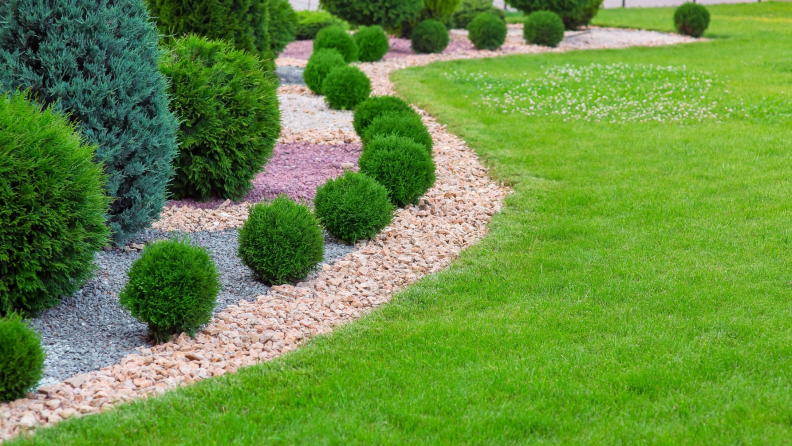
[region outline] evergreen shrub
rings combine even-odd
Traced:
[[[460,4],[460,0],[424,0],[424,8],[421,13],[420,17],[424,19],[433,19],[445,24],[449,24],[451,22],[452,16]]]
[[[375,137],[366,145],[358,162],[360,168],[360,172],[373,178],[387,189],[391,202],[400,207],[417,201],[435,183],[435,164],[430,154],[428,154],[424,146],[407,137],[393,135],[381,136]]]
[[[35,386],[43,376],[45,353],[38,333],[24,322],[20,316],[15,313],[5,318],[0,319],[0,401],[11,401],[25,396],[26,392]]]
[[[390,111],[384,112],[372,120],[363,132],[362,139],[364,146],[374,139],[377,135],[389,135],[393,134],[409,138],[421,145],[430,156],[432,154],[433,142],[432,138],[426,126],[422,121],[420,116],[412,110],[408,112],[402,111]]]
[[[141,322],[147,323],[150,331],[158,342],[166,342],[171,335],[184,332],[193,337],[197,329],[211,319],[216,303],[216,299],[221,287],[218,271],[205,248],[191,244],[188,238],[157,241],[145,247],[141,257],[133,263],[128,273],[129,281],[119,296],[119,303]]]
[[[314,201],[315,212],[318,219],[328,232],[341,239],[353,243],[359,240],[373,238],[392,221],[394,208],[389,200],[387,190],[375,180],[360,173],[347,171],[341,176],[329,180],[323,185],[318,188]]]
[[[561,19],[566,29],[572,30],[582,26],[587,26],[596,14],[604,1],[602,0],[506,0],[507,4],[521,11],[527,16],[538,11],[547,11],[556,13]]]
[[[276,54],[280,54],[288,44],[296,40],[296,35],[298,19],[297,15],[288,0],[269,0],[267,32],[268,30],[271,51]]]
[[[697,38],[702,36],[709,25],[710,19],[710,15],[708,11],[703,5],[687,2],[675,9],[674,18],[675,29],[681,34],[688,35]]]
[[[387,96],[374,96],[370,97],[361,103],[355,108],[353,118],[353,126],[358,136],[362,137],[365,130],[373,119],[388,111],[412,113],[416,115],[418,114],[411,108],[409,104],[400,98],[395,96],[385,95]]]
[[[528,16],[524,24],[523,34],[526,42],[542,46],[555,47],[563,40],[564,34],[564,25],[560,17],[556,13],[545,11],[537,11]]]
[[[358,47],[351,35],[341,27],[336,26],[332,26],[321,29],[318,33],[313,43],[313,52],[323,49],[332,48],[338,50],[342,55],[347,63],[353,62],[358,60]]]
[[[477,49],[497,50],[505,41],[507,33],[507,28],[505,23],[496,16],[488,13],[484,13],[479,15],[468,25],[469,39]]]
[[[325,96],[326,103],[333,109],[342,110],[352,110],[359,104],[369,97],[371,90],[371,83],[368,77],[359,68],[352,66],[343,66],[332,69],[326,77],[322,85],[322,91]]]
[[[328,48],[315,51],[311,55],[303,72],[303,78],[306,84],[312,92],[319,95],[323,94],[322,86],[324,81],[327,76],[334,68],[348,66],[339,50],[332,48]]]
[[[333,15],[345,20],[351,24],[362,26],[380,25],[387,30],[392,30],[396,28],[403,22],[408,22],[417,18],[424,6],[424,0],[320,0],[320,6]]]
[[[94,254],[108,242],[109,229],[104,223],[109,201],[105,194],[105,177],[100,166],[94,162],[95,147],[86,144],[74,127],[65,117],[50,108],[41,111],[39,105],[27,102],[22,94],[0,95],[0,316],[15,312],[31,314],[58,304],[61,296],[69,296],[78,290],[94,271]]]
[[[169,78],[172,106],[182,120],[179,134],[182,144],[174,164],[176,173],[170,187],[176,198],[191,197],[201,200],[217,197],[239,200],[252,188],[252,179],[259,173],[271,154],[280,130],[280,122],[276,82],[261,69],[261,61],[255,55],[234,49],[230,44],[191,35],[174,41],[169,55],[163,59],[162,72]]]
[[[411,46],[414,51],[418,53],[441,53],[448,45],[450,40],[447,28],[439,21],[429,19],[421,22],[413,29],[411,37]]]
[[[109,222],[115,242],[122,243],[131,235],[147,227],[158,218],[166,199],[167,184],[172,173],[171,163],[177,149],[176,134],[178,122],[168,107],[167,84],[158,67],[160,57],[159,36],[141,0],[69,0],[34,2],[26,0],[3,0],[0,4],[0,90],[30,89],[44,108],[51,105],[68,113],[88,142],[96,146],[96,160],[101,162],[107,174],[107,195],[115,198],[109,208]]]
[[[390,46],[388,37],[382,28],[378,25],[374,25],[369,27],[363,27],[354,34],[353,37],[359,49],[359,60],[363,62],[373,62],[380,61],[389,50]]]
[[[502,9],[494,7],[492,0],[462,0],[454,12],[451,19],[451,27],[458,29],[466,29],[472,20],[479,15],[483,13],[487,13],[495,15],[505,23],[505,14]]]
[[[297,20],[296,36],[297,40],[313,40],[321,29],[331,26],[339,26],[346,30],[350,27],[346,22],[325,11],[312,11],[305,10],[296,12],[298,21]]]
[[[324,241],[321,228],[316,218],[305,205],[292,202],[287,196],[280,196],[267,203],[258,203],[250,208],[249,215],[239,233],[239,255],[243,262],[253,270],[261,280],[276,285],[303,278],[308,274],[322,261],[324,253]]]

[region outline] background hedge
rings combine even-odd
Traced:
[[[296,36],[297,40],[313,40],[318,32],[323,28],[330,26],[339,26],[346,30],[350,27],[346,22],[325,11],[310,11],[304,10],[296,12],[298,20],[296,31]]]
[[[477,16],[482,13],[488,13],[493,14],[500,18],[505,24],[505,14],[503,10],[493,6],[492,0],[462,0],[452,16],[450,26],[451,28],[466,29],[471,21]]]
[[[354,25],[365,26],[378,25],[389,31],[397,28],[404,22],[410,22],[417,18],[424,6],[424,0],[320,0],[320,5],[323,9],[336,16],[341,18]]]
[[[596,14],[604,1],[602,0],[505,0],[507,4],[521,11],[526,15],[530,14],[537,11],[547,11],[557,13],[562,20],[566,29],[572,30],[582,26],[587,26]]]
[[[267,33],[268,31],[270,42],[270,47],[273,53],[280,54],[288,44],[296,40],[298,17],[288,0],[269,0]]]

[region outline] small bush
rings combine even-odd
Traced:
[[[42,112],[39,105],[27,102],[21,93],[10,96],[0,94],[0,315],[16,312],[31,314],[58,304],[60,297],[74,294],[91,275],[94,269],[94,254],[108,242],[109,230],[104,223],[109,201],[105,194],[105,179],[101,165],[94,163],[95,147],[86,145],[68,119],[48,108]]]
[[[409,112],[401,111],[391,111],[385,112],[374,118],[364,131],[361,138],[365,146],[377,136],[393,134],[409,138],[423,146],[428,154],[432,155],[433,141],[431,135],[418,114],[411,110]]]
[[[204,247],[192,245],[187,238],[158,241],[146,247],[141,257],[133,263],[128,273],[129,281],[118,297],[120,305],[128,310],[132,316],[148,325],[157,342],[164,342],[173,334],[184,332],[191,336],[195,335],[195,330],[210,320],[216,304],[216,299],[221,287],[218,271]]]
[[[371,90],[371,83],[368,77],[359,68],[351,66],[341,66],[333,69],[326,77],[322,85],[322,90],[327,103],[331,108],[339,110],[351,110],[370,96]]]
[[[321,29],[332,26],[337,26],[341,27],[345,30],[349,28],[349,24],[325,11],[313,11],[304,10],[296,12],[298,21],[297,20],[296,36],[297,40],[313,40]]]
[[[468,26],[469,39],[477,49],[497,50],[505,41],[507,33],[507,28],[505,23],[496,16],[488,13],[479,14]]]
[[[335,179],[331,179],[318,188],[314,201],[315,213],[320,222],[330,233],[339,238],[353,243],[362,239],[373,238],[385,227],[391,222],[394,209],[389,200],[387,190],[375,180],[363,174],[350,171],[346,171],[343,175]]]
[[[359,60],[363,62],[373,62],[381,60],[389,50],[390,46],[388,37],[381,26],[374,25],[369,27],[363,27],[354,34],[353,37],[359,49]]]
[[[494,7],[492,0],[463,0],[456,9],[451,20],[452,27],[458,29],[466,29],[474,18],[483,13],[494,14],[505,23],[505,14],[502,9]]]
[[[563,40],[564,34],[564,25],[560,17],[556,13],[545,11],[538,11],[529,15],[525,21],[523,33],[526,42],[543,46],[555,47]]]
[[[403,22],[416,19],[424,6],[424,0],[320,0],[320,5],[322,9],[355,25],[362,26],[380,25],[387,30],[393,30]]]
[[[0,401],[11,401],[25,396],[26,392],[36,385],[43,376],[45,353],[42,347],[39,334],[26,324],[19,315],[13,314],[8,317],[0,320]]]
[[[704,6],[697,4],[688,2],[680,6],[675,10],[674,17],[675,28],[680,34],[687,35],[697,38],[702,36],[709,25],[710,19],[710,15],[708,11]]]
[[[395,96],[374,96],[367,99],[361,103],[355,108],[353,120],[353,126],[358,136],[362,137],[366,128],[368,127],[372,120],[381,115],[382,113],[391,111],[412,113],[417,115],[407,102]]]
[[[329,48],[335,48],[344,58],[345,62],[350,63],[358,60],[358,47],[353,38],[343,28],[336,26],[331,26],[320,30],[317,35],[313,43],[313,51]]]
[[[506,0],[506,3],[528,15],[538,11],[544,11],[553,12],[559,15],[566,29],[572,30],[582,26],[587,26],[591,20],[595,16],[602,4],[604,0]]]
[[[305,205],[293,203],[287,196],[280,196],[267,203],[258,203],[250,208],[248,220],[244,224],[239,233],[239,255],[244,263],[252,269],[261,280],[273,284],[282,284],[305,277],[322,261],[324,252],[324,241],[319,223],[316,218]]]
[[[303,77],[306,84],[312,92],[319,95],[323,94],[322,86],[324,81],[327,76],[334,68],[348,66],[339,50],[332,48],[315,51],[310,57],[303,73]]]
[[[268,26],[267,30],[270,38],[270,48],[276,54],[281,53],[288,44],[296,40],[297,22],[297,15],[288,0],[269,0],[269,9]]]
[[[411,37],[411,46],[414,51],[418,53],[440,53],[449,45],[449,34],[447,28],[441,22],[430,19],[421,22],[413,29]]]
[[[435,182],[435,163],[424,147],[410,138],[394,135],[374,137],[365,147],[359,161],[360,172],[373,178],[386,188],[391,202],[400,207],[417,201]]]

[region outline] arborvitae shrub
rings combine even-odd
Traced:
[[[325,96],[326,102],[331,108],[339,110],[352,110],[363,101],[368,98],[371,92],[371,83],[368,77],[359,68],[352,66],[343,66],[332,69],[326,77],[322,85],[322,91]]]
[[[359,49],[359,60],[363,62],[373,62],[381,60],[389,50],[390,46],[388,37],[381,26],[374,25],[369,27],[363,27],[354,34],[353,37]]]
[[[710,15],[708,11],[704,6],[697,4],[688,2],[680,6],[675,10],[674,17],[674,22],[676,30],[681,34],[688,35],[697,38],[702,36],[708,27],[710,20]]]
[[[322,49],[331,48],[338,50],[342,55],[347,63],[353,62],[358,60],[358,47],[351,35],[341,27],[335,26],[324,28],[318,32],[313,44],[313,51],[315,52]]]
[[[358,136],[362,137],[366,129],[373,119],[381,115],[382,113],[391,111],[417,114],[410,106],[407,102],[395,96],[386,95],[388,96],[372,96],[361,103],[354,109],[353,126]]]
[[[315,213],[320,222],[330,233],[339,238],[353,243],[362,239],[374,238],[386,226],[391,222],[394,208],[389,200],[387,190],[375,180],[363,174],[350,171],[346,171],[342,176],[329,180],[323,185],[318,188],[314,201]]]
[[[319,95],[323,94],[322,86],[325,79],[332,70],[338,67],[348,66],[339,50],[332,48],[327,48],[313,52],[309,59],[303,74],[304,81],[311,91]]]
[[[432,138],[427,128],[418,114],[411,110],[410,112],[400,111],[391,111],[385,112],[373,119],[363,132],[362,140],[365,146],[377,136],[382,135],[389,135],[393,134],[409,138],[423,146],[428,154],[432,155],[433,142]]]
[[[557,14],[547,11],[538,11],[529,15],[524,24],[524,28],[523,32],[526,42],[543,46],[555,47],[563,40],[564,34],[564,25],[561,19]]]
[[[353,24],[363,26],[379,25],[388,30],[394,29],[404,22],[416,19],[424,6],[424,0],[320,0],[320,5],[324,10]]]
[[[595,16],[602,4],[604,0],[506,0],[506,3],[528,15],[538,11],[547,11],[557,13],[567,29],[575,29],[581,26],[587,26],[591,20]]]
[[[11,401],[25,396],[26,392],[36,385],[43,376],[45,354],[42,347],[39,334],[26,324],[19,315],[13,314],[5,318],[0,318],[0,401]]]
[[[507,33],[507,29],[506,24],[494,15],[487,13],[482,13],[475,18],[468,26],[469,35],[469,39],[477,49],[497,50],[505,41]]]
[[[411,37],[411,46],[414,51],[418,53],[440,53],[449,45],[449,34],[447,28],[441,22],[430,19],[421,22],[413,29]]]
[[[313,11],[303,10],[296,13],[298,19],[296,33],[297,40],[313,40],[318,32],[325,27],[334,26],[339,26],[344,29],[348,29],[349,25],[344,21],[336,17],[325,11]]]
[[[200,326],[209,322],[213,313],[221,286],[217,269],[205,248],[191,244],[188,238],[157,241],[145,248],[140,258],[133,263],[128,273],[129,281],[118,297],[120,304],[130,312],[132,316],[148,325],[150,331],[158,342],[164,342],[173,334],[185,332],[192,337]]]
[[[244,263],[252,269],[261,280],[276,285],[303,278],[308,274],[322,261],[324,253],[324,241],[319,223],[314,215],[305,205],[292,202],[287,196],[280,196],[267,203],[258,203],[250,208],[248,218],[239,232],[239,255]]]
[[[474,18],[483,13],[489,13],[495,15],[505,23],[505,14],[503,10],[493,6],[492,0],[463,0],[456,9],[451,19],[452,27],[459,29],[467,29],[468,25]]]
[[[459,5],[461,0],[424,0],[424,8],[421,13],[421,17],[425,19],[427,18],[436,20],[446,24],[450,22],[453,14]]]
[[[104,188],[106,179],[100,166],[94,163],[95,147],[84,144],[79,134],[66,118],[50,109],[41,111],[39,105],[26,102],[22,94],[12,96],[0,95],[0,316],[15,311],[30,314],[58,305],[60,296],[69,296],[79,289],[94,270],[94,254],[108,242],[109,231],[104,222],[109,201]]]
[[[287,45],[296,39],[297,23],[297,15],[288,0],[269,0],[268,17],[268,25],[267,29],[270,39],[270,47],[274,53],[278,54],[282,52]]]
[[[115,198],[109,209],[109,222],[116,242],[122,243],[132,234],[147,227],[158,217],[166,198],[166,187],[172,171],[171,163],[177,148],[176,138],[177,120],[168,108],[165,79],[157,67],[161,54],[158,44],[159,36],[141,0],[71,0],[36,2],[21,0],[0,0],[0,79],[0,91],[29,88],[44,107],[51,105],[67,112],[89,142],[97,146],[96,157],[107,173],[107,195]]]
[[[435,163],[425,147],[410,138],[394,135],[374,137],[365,147],[359,161],[360,172],[373,178],[386,188],[391,202],[400,207],[417,201],[435,182]]]
[[[169,55],[164,58],[161,69],[170,80],[170,92],[173,99],[172,107],[181,118],[180,137],[182,144],[174,164],[176,173],[170,187],[176,198],[192,197],[201,200],[217,197],[240,200],[252,186],[251,181],[262,168],[271,154],[280,130],[280,125],[276,82],[261,69],[261,61],[254,55],[235,49],[229,44],[192,35],[174,41]]]

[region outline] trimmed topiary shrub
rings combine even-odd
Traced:
[[[556,13],[545,11],[537,11],[528,16],[525,22],[523,31],[524,39],[529,43],[544,46],[555,47],[563,40],[564,34],[564,25],[560,17]]]
[[[250,208],[248,218],[239,232],[239,255],[244,263],[252,269],[262,281],[276,285],[303,278],[308,274],[322,261],[324,252],[324,241],[319,223],[314,215],[305,205],[292,202],[287,196],[280,196],[267,203],[258,203]]]
[[[417,201],[435,182],[435,163],[424,147],[410,138],[394,135],[374,137],[365,147],[359,161],[360,172],[373,178],[386,188],[391,202],[400,207]]]
[[[507,28],[505,23],[496,16],[488,13],[484,13],[479,15],[468,25],[469,39],[477,49],[497,50],[505,41],[507,33]]]
[[[322,91],[325,96],[325,100],[331,108],[339,110],[351,110],[370,96],[371,90],[371,83],[368,77],[359,68],[351,66],[343,66],[332,69],[326,77],[322,85]]]
[[[323,94],[322,86],[324,81],[327,76],[334,68],[348,66],[339,50],[332,48],[314,51],[310,57],[303,73],[303,78],[306,84],[312,92],[319,95]]]
[[[313,40],[321,29],[331,26],[339,26],[346,30],[350,27],[346,22],[336,17],[325,11],[313,11],[303,10],[297,12],[297,21],[296,36],[297,40]]]
[[[483,13],[489,13],[495,15],[505,23],[505,14],[502,9],[494,7],[492,0],[462,0],[456,9],[451,19],[451,27],[458,29],[466,29],[472,20],[479,15]]]
[[[161,70],[170,80],[170,92],[173,99],[172,108],[181,116],[180,139],[182,144],[174,164],[176,173],[169,187],[176,198],[191,197],[201,200],[217,197],[239,200],[252,188],[252,179],[259,173],[271,154],[280,130],[280,121],[276,82],[261,69],[261,62],[255,55],[234,49],[230,44],[193,35],[173,41],[170,56],[164,57]]]
[[[269,0],[268,17],[268,25],[267,29],[270,39],[270,48],[276,54],[281,53],[288,44],[296,40],[297,22],[297,14],[287,0]]]
[[[345,62],[350,63],[358,60],[358,47],[353,38],[342,28],[337,26],[334,26],[321,29],[318,33],[313,43],[313,52],[323,49],[332,48],[337,50],[344,58]]]
[[[411,37],[411,46],[414,51],[418,53],[440,53],[449,45],[449,34],[447,28],[441,22],[430,19],[421,22],[414,28]]]
[[[347,171],[341,176],[329,180],[323,185],[318,188],[314,201],[315,213],[321,224],[332,234],[340,239],[353,243],[359,240],[373,238],[392,221],[394,208],[390,202],[387,191],[383,186],[373,179],[361,173]]]
[[[211,319],[216,303],[216,298],[221,288],[218,271],[205,248],[191,244],[187,237],[179,239],[157,241],[145,248],[140,258],[133,263],[128,273],[129,281],[119,295],[119,303],[141,322],[147,323],[150,331],[158,343],[167,341],[170,336],[183,332],[193,337],[197,329]]]
[[[381,60],[389,50],[390,46],[388,37],[381,26],[374,25],[369,27],[363,27],[354,34],[353,37],[359,49],[359,60],[363,62],[373,62]]]
[[[320,6],[326,11],[355,25],[364,26],[378,25],[387,30],[392,30],[396,28],[403,22],[408,22],[417,18],[424,6],[424,0],[320,0]]]
[[[108,242],[109,230],[105,224],[105,214],[109,203],[104,187],[106,179],[100,166],[94,163],[95,148],[85,144],[71,123],[63,116],[49,108],[42,112],[37,104],[28,103],[20,93],[12,96],[0,95],[0,316],[16,311],[29,315],[58,304],[60,296],[69,296],[78,290],[94,271],[94,254]]]
[[[363,132],[362,141],[365,146],[377,136],[382,135],[389,135],[393,134],[409,138],[423,146],[428,154],[432,155],[433,141],[431,135],[418,114],[411,110],[410,112],[400,111],[392,111],[384,112],[372,120]]]
[[[697,38],[702,36],[709,25],[710,19],[710,15],[707,9],[703,6],[698,4],[687,2],[677,8],[674,14],[674,22],[676,30],[681,34],[691,36]]]
[[[11,401],[25,396],[26,392],[35,386],[43,376],[45,353],[41,345],[40,335],[25,323],[19,315],[14,314],[0,320],[0,401]]]
[[[365,130],[373,119],[388,111],[414,113],[417,117],[417,113],[411,108],[409,104],[400,98],[388,95],[386,96],[374,96],[367,99],[358,105],[355,109],[353,119],[353,126],[358,136],[362,137]]]
[[[167,183],[172,173],[171,163],[177,149],[176,136],[178,122],[168,107],[167,84],[158,67],[160,56],[159,37],[141,0],[71,0],[40,2],[7,0],[0,3],[0,91],[29,88],[43,107],[52,106],[68,113],[88,142],[97,146],[96,157],[107,173],[107,194],[115,199],[109,209],[109,223],[116,243],[123,243],[130,235],[147,227],[157,218],[164,204]]]
[[[582,26],[587,26],[596,14],[604,1],[602,0],[506,0],[507,4],[523,12],[526,16],[538,11],[547,11],[556,13],[561,19],[566,29],[572,30]]]

